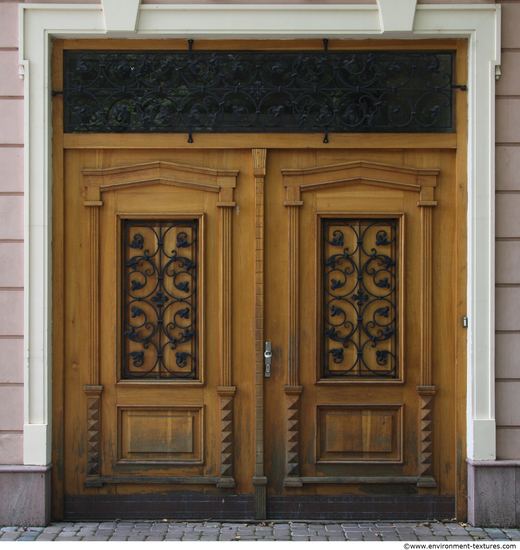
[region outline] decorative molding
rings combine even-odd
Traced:
[[[29,465],[9,464],[4,465],[0,465],[0,474],[25,473],[29,473],[44,474],[52,469],[54,465],[50,464],[43,466],[33,466]]]
[[[417,484],[420,479],[418,476],[389,476],[387,477],[381,476],[303,476],[300,479],[303,484]]]
[[[161,184],[219,193],[219,206],[231,207],[236,205],[233,201],[233,191],[236,186],[236,181],[239,171],[235,170],[217,170],[161,161],[152,162],[120,167],[101,169],[83,169],[82,173],[85,187],[90,190],[87,194],[88,201],[92,202],[100,201],[102,192],[130,188]]]
[[[99,385],[85,385],[84,390],[87,397],[87,467],[86,471],[87,475],[84,481],[84,485],[92,487],[102,486],[99,480],[100,472],[100,443],[101,419],[100,400],[103,386]]]
[[[254,299],[255,339],[255,384],[254,388],[255,442],[255,473],[253,478],[255,519],[266,519],[266,488],[267,480],[264,475],[264,347],[264,188],[266,171],[267,149],[252,149],[253,169],[255,181],[255,249],[254,253],[255,269],[255,295]]]
[[[420,201],[431,201],[439,172],[435,169],[419,169],[362,161],[356,161],[341,164],[298,169],[282,169],[284,184],[287,190],[286,206],[300,206],[301,193],[305,191],[316,191],[320,189],[362,184],[397,189],[405,191],[414,191],[420,194]]]
[[[168,484],[172,485],[177,484],[200,485],[217,485],[220,478],[216,477],[184,476],[141,476],[129,475],[127,476],[100,476],[97,480],[98,485],[92,485],[85,483],[85,485],[92,487],[100,487],[104,484]]]
[[[300,397],[304,387],[297,385],[285,385],[284,390],[286,397],[286,409],[287,413],[286,420],[286,469],[283,487],[301,487],[302,483],[300,475]]]
[[[217,392],[220,398],[220,476],[216,487],[223,488],[236,488],[236,483],[234,476],[234,442],[233,409],[233,398],[237,388],[233,386],[217,386]]]

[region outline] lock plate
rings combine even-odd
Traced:
[[[271,359],[273,354],[272,353],[271,342],[265,342],[264,361],[265,370],[264,371],[264,376],[266,377],[270,377],[271,375]]]

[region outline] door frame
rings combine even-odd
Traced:
[[[59,379],[52,376],[52,338],[59,338],[59,327],[52,328],[52,268],[62,260],[52,249],[52,217],[60,214],[60,205],[52,204],[52,183],[62,171],[59,158],[52,159],[52,150],[63,146],[57,133],[53,142],[52,133],[50,70],[53,38],[119,38],[124,30],[127,38],[231,38],[279,39],[296,38],[395,38],[416,39],[461,38],[468,41],[468,133],[460,134],[456,147],[466,161],[459,164],[458,181],[467,181],[467,250],[460,254],[461,266],[467,264],[467,281],[458,281],[461,295],[467,294],[467,309],[460,309],[460,316],[468,315],[467,352],[467,372],[459,383],[467,389],[467,405],[460,413],[459,433],[467,436],[467,457],[476,460],[495,460],[494,359],[494,70],[500,64],[500,5],[426,5],[417,7],[412,29],[397,29],[399,33],[385,32],[385,11],[373,5],[288,6],[258,5],[237,6],[177,5],[143,6],[135,12],[134,28],[120,29],[108,15],[108,6],[122,0],[106,0],[100,5],[78,5],[20,4],[20,75],[25,81],[25,305],[24,464],[45,466],[51,464],[52,384],[59,386]],[[371,135],[370,139],[388,146],[398,147],[395,137]],[[290,34],[279,25],[289,11],[293,28]],[[359,136],[345,134],[337,141],[352,146]],[[198,135],[194,147],[202,147],[215,137]],[[180,145],[187,146],[184,136],[176,136]],[[158,144],[165,137],[158,135],[150,142]],[[54,114],[59,118],[59,103],[55,102]],[[255,31],[250,30],[250,20],[255,20]],[[415,47],[426,42],[408,42]],[[103,147],[102,140],[97,139],[96,147]],[[263,147],[256,138],[254,148]],[[380,5],[394,0],[379,0]],[[302,145],[309,136],[302,136]]]

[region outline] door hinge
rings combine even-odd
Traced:
[[[468,328],[468,318],[467,316],[463,316],[462,319],[462,324],[463,328]]]

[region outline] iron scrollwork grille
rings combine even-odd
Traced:
[[[78,133],[161,132],[165,133],[284,132],[453,132],[453,89],[457,87],[453,83],[453,52],[320,51],[303,52],[81,52],[65,51],[64,58],[64,131]]]
[[[324,315],[323,346],[323,378],[365,377],[370,378],[397,378],[399,374],[397,346],[397,309],[396,305],[397,283],[397,221],[392,219],[367,220],[325,219],[323,223],[323,299]]]
[[[127,379],[143,378],[152,379],[197,379],[199,375],[197,360],[197,316],[198,220],[168,221],[145,221],[125,220],[123,229],[124,267],[123,296],[123,355],[122,378]]]

